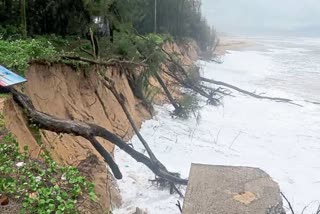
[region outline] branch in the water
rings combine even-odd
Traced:
[[[289,207],[292,214],[295,214],[294,210],[290,202],[286,196],[281,192],[280,192],[282,197],[283,197],[288,204]]]
[[[220,104],[220,102],[221,96],[217,97],[218,94],[223,95],[224,95],[224,92],[220,90],[209,88],[211,89],[207,91],[200,85],[198,85],[191,82],[193,81],[187,80],[185,79],[187,78],[179,77],[180,76],[176,75],[176,72],[172,71],[169,68],[169,71],[163,70],[164,74],[165,73],[177,81],[177,83],[181,85],[182,87],[187,88],[192,90],[198,94],[206,98],[207,98],[209,104],[216,105],[216,106]]]
[[[216,88],[212,88],[206,85],[200,85],[200,87],[206,90],[216,92],[214,93],[221,94],[221,96],[228,96],[235,97],[230,90],[220,87],[215,89]]]
[[[185,185],[188,183],[188,180],[180,178],[174,173],[172,173],[160,167],[156,164],[149,158],[141,153],[135,150],[117,136],[106,129],[98,125],[89,123],[82,122],[74,120],[70,120],[58,118],[48,114],[36,110],[32,102],[29,97],[25,95],[13,88],[11,90],[14,99],[17,104],[24,109],[28,117],[42,129],[58,133],[72,134],[76,136],[80,136],[90,141],[97,151],[104,157],[105,161],[109,164],[112,171],[117,179],[121,179],[122,177],[121,173],[114,161],[109,159],[112,157],[105,155],[109,153],[102,146],[95,138],[100,137],[112,143],[117,146],[128,154],[134,159],[138,162],[142,163],[150,169],[155,175],[173,183]]]
[[[320,105],[320,102],[312,101],[306,100],[304,101],[315,105]]]
[[[301,105],[294,103],[293,104],[293,100],[285,98],[273,97],[259,95],[245,90],[230,84],[220,81],[218,81],[201,77],[200,79],[201,81],[210,83],[221,86],[227,87],[231,89],[235,90],[241,93],[251,96],[255,98],[261,99],[265,99],[272,100],[278,102],[284,102],[289,103],[295,105],[301,106]]]

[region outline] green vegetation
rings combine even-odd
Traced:
[[[4,196],[9,197],[9,200],[16,201],[22,204],[22,208],[21,213],[69,213],[71,214],[78,213],[77,206],[80,199],[86,197],[91,198],[91,200],[95,200],[94,185],[86,180],[86,178],[80,175],[79,171],[73,167],[58,166],[50,157],[46,152],[42,157],[43,161],[30,159],[28,155],[28,148],[24,147],[24,152],[20,153],[17,143],[11,134],[7,134],[2,140],[0,144],[0,193]]]
[[[197,67],[184,68],[177,53],[168,53],[163,49],[165,42],[180,41],[196,41],[203,52],[211,52],[216,39],[214,29],[209,26],[203,18],[200,10],[201,0],[71,0],[0,0],[0,64],[24,76],[29,63],[33,60],[45,60],[51,62],[62,62],[82,71],[86,77],[89,66],[95,64],[100,78],[106,82],[110,83],[104,74],[106,66],[117,66],[120,75],[125,74],[136,97],[140,98],[149,110],[154,96],[162,89],[170,102],[174,106],[176,115],[186,119],[199,108],[197,97],[190,95],[184,95],[180,101],[175,100],[161,74],[165,72],[179,84],[196,92],[201,92],[209,99],[213,99],[198,86],[199,74]],[[21,154],[17,143],[11,134],[5,134],[0,143],[0,196],[4,196],[21,205],[23,213],[78,213],[79,204],[87,199],[95,201],[94,186],[83,177],[76,168],[60,166],[50,158],[50,154],[46,152],[36,159],[30,159],[27,147]],[[41,149],[43,149],[40,127],[29,120],[29,127]],[[151,163],[165,171],[165,167],[150,153]],[[178,182],[186,184],[187,180],[181,179],[179,174],[165,172],[175,177]],[[122,93],[118,96],[114,93],[119,103],[125,102]],[[161,87],[155,87],[150,84],[151,76]],[[107,163],[115,163],[106,154],[104,157]],[[4,125],[4,119],[0,116],[0,125]],[[115,89],[105,84],[109,90]],[[131,114],[126,114],[129,120]]]
[[[4,93],[0,93],[0,98],[5,98],[9,97],[9,95]]]
[[[4,40],[0,40],[0,64],[1,64],[23,75],[27,67],[30,60],[39,59],[54,59],[58,53],[53,46],[49,41],[37,39],[19,40],[12,41]]]
[[[211,50],[216,39],[214,29],[207,24],[201,13],[201,0],[108,0],[78,0],[74,1],[68,0],[36,0],[32,1],[20,0],[13,1],[5,0],[0,0],[0,20],[2,24],[0,28],[0,63],[13,70],[23,75],[29,61],[33,59],[60,60],[62,55],[80,56],[96,60],[107,61],[111,59],[117,59],[146,64],[147,71],[142,76],[133,78],[140,94],[150,94],[148,79],[157,72],[161,63],[165,60],[165,56],[160,47],[167,40],[182,40],[187,41],[191,39],[195,40],[203,51]],[[82,66],[84,63],[74,62],[76,67]],[[28,40],[27,36],[34,38]],[[93,44],[93,40],[98,41]]]
[[[195,40],[203,51],[211,48],[215,40],[215,32],[214,28],[209,26],[206,21],[202,16],[201,11],[201,0],[138,0],[134,1],[126,0],[117,0],[117,7],[121,16],[122,20],[132,23],[134,27],[139,33],[144,34],[152,32],[171,35],[176,39],[182,39],[191,38]],[[155,2],[157,2],[156,15],[156,23],[155,20]]]
[[[176,39],[192,38],[197,41],[202,50],[206,50],[214,45],[215,37],[215,30],[207,24],[201,13],[201,0],[116,0],[59,0],[55,1],[49,0],[18,0],[14,1],[4,0],[0,0],[0,21],[2,25],[0,32],[5,39],[10,38],[25,38],[26,36],[45,35],[56,34],[54,35],[68,36],[75,35],[84,38],[87,34],[90,28],[102,37],[116,37],[116,32],[123,31],[120,26],[124,24],[133,26],[138,33],[143,35],[152,33],[170,34]]]
[[[186,94],[180,99],[179,103],[181,106],[183,110],[180,114],[179,116],[183,119],[187,119],[193,116],[196,118],[198,117],[197,113],[198,114],[201,107],[199,104],[200,100],[198,99],[200,98],[195,95],[190,94]]]
[[[121,72],[126,73],[129,77],[130,84],[136,96],[141,99],[148,106],[158,91],[149,84],[150,76],[156,77],[159,83],[163,81],[158,75],[161,64],[168,61],[167,56],[161,48],[166,41],[188,41],[195,40],[202,51],[210,53],[215,44],[216,36],[214,29],[208,25],[201,13],[201,0],[97,0],[78,0],[74,1],[68,0],[35,0],[31,1],[21,0],[12,1],[6,0],[0,0],[0,21],[4,24],[0,28],[0,35],[4,40],[0,40],[0,63],[23,75],[30,60],[35,59],[42,59],[60,61],[78,68],[91,62],[101,64],[114,60],[122,62],[130,62],[120,66]],[[192,67],[187,77],[183,77],[187,83],[193,84],[198,77],[197,67]],[[143,66],[145,72],[130,73],[130,66],[138,66]],[[169,64],[181,64],[178,57],[171,53]],[[179,107],[173,98],[168,98],[178,111]],[[86,58],[84,60],[70,60],[70,56]],[[169,90],[165,90],[167,96],[171,97]],[[170,72],[175,75],[177,68]],[[27,35],[35,39],[26,39]],[[203,93],[208,98],[211,94]],[[167,88],[162,83],[162,88]]]
[[[98,64],[102,67],[110,62],[118,62],[120,73],[125,73],[136,96],[149,105],[155,95],[161,89],[150,86],[150,77],[155,77],[176,109],[184,108],[182,117],[187,117],[198,108],[198,102],[192,95],[185,95],[177,104],[159,75],[161,64],[166,63],[172,67],[171,73],[175,75],[180,72],[174,64],[179,64],[179,57],[172,53],[168,59],[168,54],[162,50],[163,44],[168,41],[178,40],[183,41],[195,40],[203,52],[211,50],[216,39],[214,29],[209,26],[203,18],[200,10],[201,0],[74,0],[32,0],[0,0],[0,64],[20,74],[24,75],[30,61],[44,59],[48,61],[57,61],[67,63],[77,68],[90,64]],[[77,213],[77,203],[84,197],[95,198],[93,187],[75,168],[58,166],[47,153],[40,158],[42,161],[30,159],[27,148],[20,154],[16,140],[8,133],[0,144],[0,194],[21,202],[23,209],[31,213]],[[38,144],[42,144],[39,126],[29,123]],[[193,67],[186,81],[197,81],[197,68]],[[138,66],[144,72],[134,72],[129,68]],[[0,125],[4,123],[4,118],[0,118]]]
[[[42,141],[40,130],[39,126],[38,125],[33,123],[30,120],[29,124],[29,128],[32,132],[36,141],[39,146],[41,146],[43,144]]]

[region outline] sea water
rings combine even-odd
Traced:
[[[320,105],[314,104],[320,102],[320,39],[314,38],[253,38],[256,45],[244,49],[240,51],[230,51],[222,58],[223,64],[199,62],[202,68],[200,73],[205,77],[230,83],[246,90],[270,96],[289,98],[299,105],[257,99],[234,92],[223,99],[223,105],[217,107],[205,105],[200,111],[197,119],[193,118],[186,120],[171,118],[172,106],[156,106],[157,113],[155,117],[142,125],[141,134],[146,138],[157,157],[172,171],[181,173],[182,177],[187,177],[189,172],[191,163],[259,167],[268,173],[280,186],[281,190],[290,201],[297,213],[301,213],[304,208],[308,206],[304,213],[314,213],[320,202]],[[138,207],[147,209],[150,214],[179,213],[176,203],[178,196],[169,194],[167,190],[160,190],[148,181],[155,176],[143,165],[138,163],[122,151],[117,150],[115,154],[116,160],[125,177],[118,183],[125,204],[113,213],[128,213]],[[130,141],[138,151],[145,152],[136,136]]]

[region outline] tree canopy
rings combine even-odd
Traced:
[[[157,31],[154,33],[169,34],[178,39],[185,38],[191,38],[197,41],[201,49],[204,50],[211,46],[214,39],[214,29],[208,25],[201,13],[201,0],[100,0],[0,0],[0,23],[1,21],[0,33],[4,38],[15,34],[28,35],[30,36],[52,34],[65,36],[68,35],[75,35],[84,36],[88,31],[89,27],[99,28],[96,21],[97,17],[110,28],[117,28],[122,22],[133,26],[136,31],[141,34],[145,34]]]

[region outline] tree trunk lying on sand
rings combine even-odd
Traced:
[[[146,166],[157,176],[166,180],[171,183],[187,185],[188,180],[180,178],[176,173],[172,173],[161,167],[153,162],[150,158],[139,152],[135,150],[117,136],[106,129],[102,127],[95,124],[87,123],[74,120],[70,120],[58,118],[48,114],[36,110],[32,102],[29,97],[25,95],[13,88],[11,90],[14,100],[18,105],[24,109],[27,116],[42,129],[58,133],[72,134],[76,136],[80,136],[88,140],[105,160],[109,165],[114,175],[117,179],[121,179],[122,175],[120,170],[109,153],[105,150],[101,144],[97,141],[96,137],[100,137],[105,139],[117,146],[128,154],[134,159],[138,162],[142,163]]]

